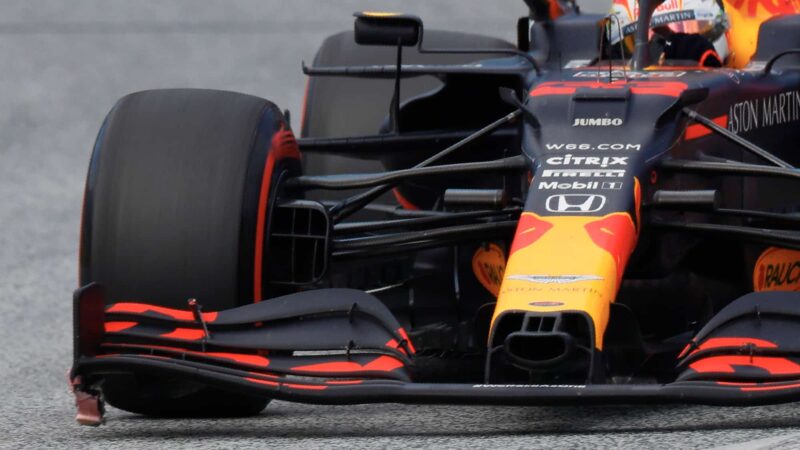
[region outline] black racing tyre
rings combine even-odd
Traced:
[[[108,302],[137,301],[184,309],[188,298],[196,298],[206,311],[224,310],[269,297],[267,249],[263,236],[268,232],[269,208],[274,202],[280,177],[300,172],[299,151],[288,124],[276,105],[257,97],[225,91],[178,89],[139,92],[122,98],[109,113],[99,133],[89,167],[82,216],[80,256],[80,285],[96,282],[104,286]],[[244,398],[178,381],[129,378],[110,379],[104,390],[111,405],[133,412],[156,415],[234,415],[258,413],[268,400]]]

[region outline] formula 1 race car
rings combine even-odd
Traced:
[[[726,2],[733,56],[721,68],[657,55],[650,27],[661,7],[658,0],[639,0],[636,20],[622,28],[614,16],[582,14],[573,3],[527,0],[531,14],[518,20],[518,43],[454,32],[425,31],[418,16],[383,13],[356,13],[354,30],[329,37],[304,72],[309,78],[299,140],[293,135],[288,114],[262,98],[230,92],[188,89],[144,91],[121,98],[102,124],[90,162],[82,216],[79,289],[74,294],[74,363],[70,375],[81,424],[101,424],[104,402],[127,411],[152,415],[213,416],[258,414],[271,399],[330,404],[386,402],[540,405],[548,404],[666,402],[749,405],[800,400],[800,222],[800,61],[800,7],[760,16],[768,2]]]

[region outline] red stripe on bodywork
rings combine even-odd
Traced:
[[[594,243],[599,247],[610,253],[615,262],[617,271],[617,287],[621,282],[627,261],[636,244],[637,238],[636,229],[629,215],[625,214],[613,214],[597,221],[586,224],[585,229]]]
[[[122,302],[114,304],[107,308],[106,313],[120,313],[143,314],[148,312],[152,312],[164,315],[177,320],[191,322],[195,320],[192,312],[147,304],[130,302]],[[214,322],[218,316],[218,312],[206,312],[201,315],[206,322]]]
[[[262,298],[263,282],[262,278],[263,268],[263,255],[264,235],[268,202],[270,191],[272,173],[277,162],[286,158],[300,159],[300,153],[295,139],[290,129],[282,129],[274,134],[271,143],[266,160],[260,190],[257,218],[255,242],[254,271],[254,301],[259,302]]]
[[[702,124],[697,123],[688,126],[684,136],[685,140],[691,140],[699,138],[711,134],[712,132],[709,128]],[[728,123],[728,115],[724,115],[713,119],[713,122],[722,127],[727,129]]]
[[[530,96],[567,95],[573,95],[579,88],[588,89],[599,89],[604,90],[629,88],[631,93],[635,95],[657,95],[673,97],[679,97],[683,91],[687,90],[687,85],[681,82],[659,81],[633,81],[617,80],[612,82],[582,81],[571,81],[545,82],[538,85],[530,92]]]
[[[535,242],[554,226],[552,223],[542,220],[534,214],[530,213],[523,213],[520,217],[515,235],[509,254],[511,255],[518,250],[529,246]]]

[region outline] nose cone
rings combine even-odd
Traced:
[[[594,347],[601,349],[603,332],[608,321],[609,305],[615,299],[625,268],[626,262],[636,243],[637,233],[633,220],[627,213],[613,213],[602,217],[578,216],[541,217],[534,213],[524,213],[521,217],[499,294],[494,320],[508,312],[533,312],[550,313],[562,311],[580,311],[586,313],[594,323]]]
[[[547,314],[570,311],[582,313],[591,320],[593,331],[592,347],[602,350],[603,336],[608,320],[610,305],[616,298],[628,259],[635,248],[638,237],[639,209],[641,194],[638,181],[634,176],[633,180],[622,178],[619,186],[628,185],[629,189],[599,190],[551,190],[534,180],[531,184],[525,211],[520,218],[504,275],[492,323],[494,333],[498,321],[504,314],[533,312]],[[492,336],[490,345],[497,344],[505,336]]]

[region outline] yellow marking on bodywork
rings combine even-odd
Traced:
[[[524,213],[529,221],[551,224],[541,236],[526,245],[514,248],[507,264],[492,322],[492,327],[500,315],[507,312],[540,312],[577,311],[586,313],[593,321],[595,332],[595,347],[602,349],[603,337],[609,316],[610,305],[615,299],[627,261],[636,244],[637,230],[630,215],[626,213],[615,213],[600,217],[574,216],[541,217],[533,213]],[[523,226],[528,226],[523,216],[517,236],[525,232]]]

